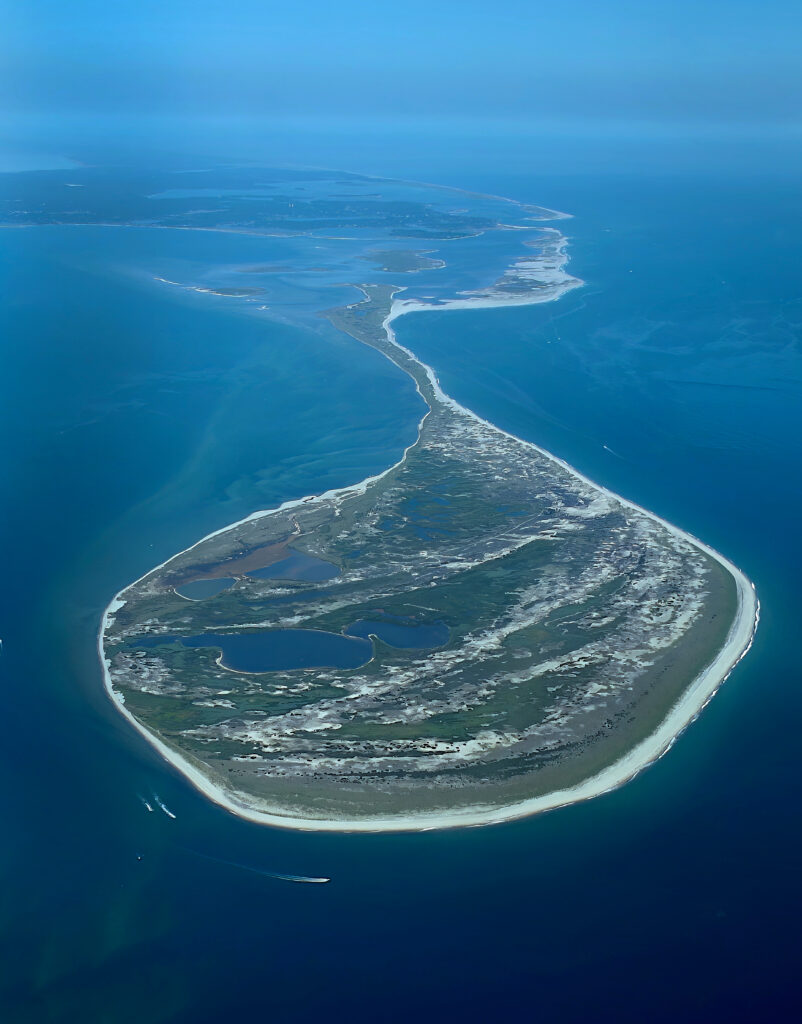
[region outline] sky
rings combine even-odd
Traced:
[[[630,120],[669,125],[750,126],[795,134],[800,130],[802,6],[797,0],[575,0],[563,4],[536,0],[406,0],[399,2],[352,0],[229,0],[71,0],[0,0],[3,29],[0,50],[0,115],[15,117],[58,113],[162,115],[420,119],[459,118],[484,121],[582,120],[588,124]]]

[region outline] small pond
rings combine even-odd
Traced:
[[[433,623],[419,625],[377,620],[359,620],[347,628],[346,633],[350,636],[366,638],[373,634],[385,643],[396,648],[405,649],[425,649],[443,646],[449,640],[449,630],[445,623],[440,621]]]
[[[343,669],[360,667],[369,661],[373,653],[373,646],[370,640],[317,630],[288,629],[284,630],[269,630],[259,633],[227,634],[208,633],[189,637],[151,637],[137,642],[137,646],[150,648],[177,641],[190,648],[211,647],[222,651],[222,662],[225,667],[243,672],[261,672],[330,667]]]
[[[217,595],[232,585],[236,580],[232,577],[223,577],[215,579],[203,579],[191,581],[174,588],[180,596],[193,600],[200,600]]]
[[[309,582],[318,582],[332,579],[338,575],[340,571],[338,567],[332,563],[299,551],[294,551],[290,556],[263,568],[250,571],[246,575],[253,578],[266,579],[291,580]]]

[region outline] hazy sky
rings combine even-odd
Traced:
[[[651,121],[772,124],[793,129],[800,121],[800,43],[802,39],[802,3],[777,0],[579,0],[564,3],[525,0],[424,0],[319,2],[255,0],[2,0],[2,113],[77,111],[279,116],[380,115],[436,117],[642,119]]]

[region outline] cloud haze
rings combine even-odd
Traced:
[[[228,4],[176,0],[106,3],[84,0],[68,5],[61,0],[6,0],[2,77],[3,111],[9,113],[62,111],[279,116],[358,116],[519,118],[568,117],[596,119],[642,118],[650,121],[795,124],[799,119],[800,89],[798,42],[802,35],[802,6],[773,0],[766,3],[712,0],[640,3],[580,0],[562,5],[507,0],[504,4],[411,0],[405,4],[300,2],[292,6],[251,0]]]

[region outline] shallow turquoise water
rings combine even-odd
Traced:
[[[354,482],[391,464],[413,437],[422,406],[407,379],[380,357],[310,317],[300,327],[270,321],[226,299],[157,288],[149,276],[207,262],[273,261],[266,240],[96,229],[5,231],[0,237],[7,342],[0,406],[5,487],[2,533],[6,572],[2,611],[2,870],[8,882],[0,910],[0,982],[9,1020],[211,1021],[234,1018],[361,1020],[558,1018],[564,1020],[782,1019],[793,997],[795,917],[799,901],[798,657],[802,404],[798,267],[802,210],[796,190],[775,181],[599,177],[513,178],[501,173],[465,184],[571,210],[572,270],[588,282],[584,289],[542,308],[410,316],[395,323],[400,340],[437,368],[446,391],[488,419],[561,455],[592,477],[688,529],[728,555],[756,581],[764,614],[754,650],[668,756],[623,789],[585,805],[487,830],[402,836],[326,836],[265,829],[232,818],[200,797],[138,738],[104,697],[93,643],[99,615],[116,590],[207,531],[279,501]],[[329,886],[295,886],[236,867],[333,878]],[[155,791],[178,817],[146,812],[138,797]]]

